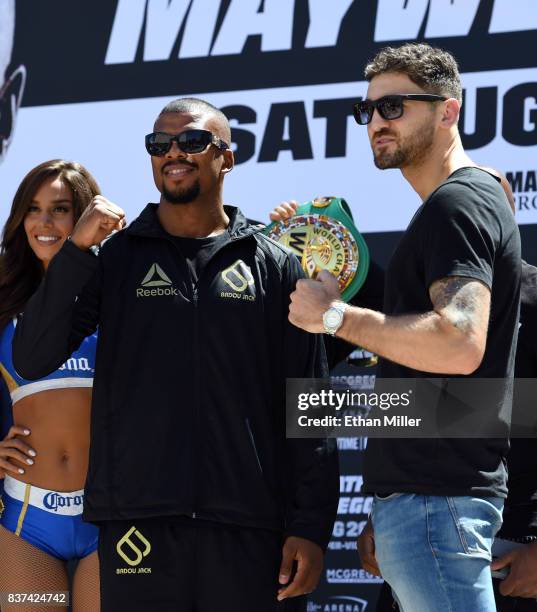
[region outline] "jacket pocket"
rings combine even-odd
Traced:
[[[256,459],[259,471],[263,476],[263,469],[253,434],[250,423],[248,418],[245,418],[245,423],[248,434],[253,451]]]

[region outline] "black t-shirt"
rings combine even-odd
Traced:
[[[214,253],[229,240],[229,233],[226,231],[216,236],[197,238],[191,238],[174,236],[173,240],[185,258],[191,275],[192,281],[196,283],[203,269]]]
[[[491,310],[486,349],[482,363],[471,376],[502,379],[513,377],[519,308],[521,262],[519,231],[498,180],[486,172],[476,168],[460,168],[433,192],[417,211],[392,257],[386,273],[384,312],[389,315],[430,312],[433,308],[428,294],[432,283],[444,277],[461,276],[479,280],[491,288]],[[508,449],[508,439],[378,439],[370,438],[365,456],[364,489],[382,494],[398,492],[438,495],[506,496],[506,474],[504,462]],[[379,372],[380,378],[436,378],[445,376],[417,371],[381,358]],[[506,384],[498,403],[500,408],[511,408],[510,385]],[[440,404],[430,408],[442,414]]]
[[[508,473],[508,495],[504,509],[504,521],[499,536],[510,537],[537,536],[537,439],[529,439],[513,438],[507,459]],[[537,378],[537,268],[525,262],[522,262],[520,325],[515,365],[515,377],[520,378]],[[522,397],[516,392],[516,385],[513,401],[513,413],[516,419],[516,412],[520,410],[527,414],[537,413],[537,398]],[[530,401],[533,405],[524,405],[525,401]]]

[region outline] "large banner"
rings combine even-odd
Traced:
[[[11,146],[0,169],[1,219],[24,172],[45,159],[62,157],[80,160],[95,174],[105,194],[126,209],[131,220],[147,202],[157,200],[143,139],[161,108],[172,98],[190,94],[203,97],[225,110],[233,126],[233,144],[238,164],[227,180],[226,197],[255,219],[266,219],[268,210],[282,199],[294,198],[304,201],[318,195],[342,195],[351,203],[361,232],[404,230],[419,200],[396,170],[381,172],[374,167],[365,129],[353,123],[351,105],[366,94],[367,85],[362,78],[364,65],[381,46],[420,39],[451,50],[460,62],[465,93],[461,127],[466,148],[477,162],[497,167],[509,176],[516,194],[519,224],[537,223],[537,57],[533,51],[537,40],[537,9],[533,0],[308,0],[106,0],[87,2],[72,0],[24,0],[16,3],[13,53],[9,59],[9,24],[2,26],[3,50],[0,67],[8,65],[6,80],[21,66],[25,67],[26,81]]]
[[[239,205],[250,218],[266,220],[270,209],[283,199],[309,200],[316,196],[337,195],[347,198],[359,229],[366,234],[376,261],[386,261],[386,249],[409,222],[420,200],[396,170],[379,172],[374,166],[365,128],[354,124],[351,105],[366,95],[367,84],[363,79],[364,64],[383,46],[421,40],[452,51],[460,63],[464,88],[464,102],[460,125],[465,148],[476,162],[495,167],[506,174],[515,192],[518,219],[525,241],[537,249],[537,16],[536,0],[236,0],[0,0],[0,224],[4,222],[17,186],[28,170],[45,159],[62,158],[80,160],[96,177],[105,195],[124,208],[132,220],[148,201],[159,201],[143,142],[161,108],[174,97],[195,95],[221,107],[230,119],[237,166],[226,179],[226,202]],[[361,492],[361,452],[366,442],[355,438],[340,440],[342,470],[340,507],[321,587],[310,599],[309,612],[360,612],[373,610],[380,581],[360,569],[354,545],[373,500]],[[347,368],[343,373],[359,386],[369,374]]]

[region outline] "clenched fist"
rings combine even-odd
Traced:
[[[93,199],[83,213],[75,226],[70,240],[79,248],[83,250],[87,250],[91,247],[99,244],[109,235],[114,231],[122,229],[126,223],[124,211],[101,195],[97,195]]]
[[[289,309],[289,320],[293,325],[311,333],[324,333],[323,315],[333,302],[341,300],[338,282],[334,276],[326,270],[322,270],[315,279],[301,279],[297,281],[295,290],[290,297],[291,301]]]

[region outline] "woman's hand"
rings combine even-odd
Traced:
[[[27,428],[19,426],[12,426],[9,430],[7,435],[0,443],[0,479],[2,479],[8,474],[21,475],[25,473],[24,466],[33,465],[36,452],[19,438],[17,436],[29,436],[31,431]]]
[[[291,217],[294,216],[299,205],[297,201],[293,200],[281,202],[279,206],[277,206],[269,213],[269,217],[271,221],[282,221]]]

